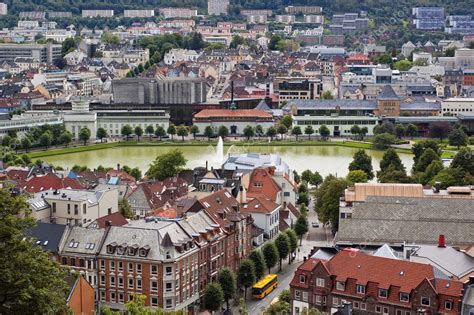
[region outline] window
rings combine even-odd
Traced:
[[[130,263],[129,261],[128,266],[128,271],[129,273],[133,273],[133,263]]]
[[[453,302],[449,300],[447,301],[445,301],[444,306],[446,310],[452,310]]]
[[[316,295],[315,298],[315,304],[320,305],[322,304],[322,297],[320,295]]]
[[[300,275],[299,280],[300,278],[300,283],[305,283],[306,279],[306,276],[304,275]]]
[[[355,301],[353,303],[353,308],[355,309],[359,309],[359,302]]]
[[[307,291],[303,291],[302,297],[302,301],[307,302],[308,300],[308,293]]]
[[[142,288],[142,281],[141,279],[137,279],[136,282],[136,286],[137,290],[141,290]]]
[[[69,216],[71,213],[71,205],[69,204],[67,204],[67,210]]]
[[[316,286],[320,287],[324,287],[325,285],[325,280],[322,278],[317,278],[316,281]]]
[[[100,275],[100,284],[105,286],[105,275]]]
[[[338,306],[339,305],[339,301],[338,298],[333,297],[332,302],[333,300],[333,306]]]
[[[110,265],[110,271],[115,271],[115,261],[111,260],[109,263]]]
[[[365,286],[363,285],[357,285],[356,288],[358,294],[364,294],[365,292]]]
[[[123,288],[124,284],[123,277],[118,277],[118,286],[119,288]]]
[[[403,314],[402,310],[396,310],[396,315],[403,315]]]
[[[299,290],[295,290],[295,300],[301,300],[301,291]]]
[[[377,313],[381,313],[381,306],[377,306],[379,305],[375,306],[375,312]]]
[[[110,276],[110,286],[115,287],[116,283],[115,282],[115,276]]]
[[[430,306],[430,299],[427,297],[421,297],[421,305],[426,306]]]
[[[136,271],[137,273],[141,273],[142,271],[142,265],[139,263],[137,263],[136,266]]]
[[[68,258],[64,257],[62,259],[62,265],[67,265],[67,259]]]
[[[400,301],[405,302],[409,302],[409,294],[405,293],[400,293]]]
[[[379,297],[386,298],[388,297],[388,290],[384,289],[379,289]]]
[[[86,207],[87,209],[87,205],[85,204],[83,204],[83,214],[86,214],[87,210]]]
[[[151,286],[151,291],[156,292],[158,289],[158,282],[153,280],[151,282],[150,288]]]
[[[360,303],[360,309],[362,310],[366,310],[367,306],[366,303]]]
[[[52,212],[55,213],[56,213],[56,204],[54,201],[52,204]]]
[[[134,282],[133,278],[128,278],[128,287],[129,289],[133,289],[134,287]]]
[[[123,263],[124,262],[120,261],[118,263],[118,271],[121,272],[123,271]]]
[[[78,215],[78,206],[76,203],[74,206],[74,214],[77,215]]]
[[[172,284],[171,282],[167,282],[165,285],[165,291],[168,292],[172,292]]]
[[[119,293],[118,296],[118,303],[124,303],[124,293]]]
[[[106,301],[106,292],[104,291],[100,291],[100,300],[104,302]]]
[[[151,306],[158,306],[158,298],[156,297],[151,297]]]
[[[116,301],[116,294],[115,292],[111,292],[110,294],[110,298],[111,302],[115,303]]]
[[[387,307],[383,307],[383,314],[389,314],[389,308]]]
[[[168,276],[172,276],[172,268],[171,266],[167,266],[165,269],[165,275]]]
[[[337,281],[336,284],[336,289],[340,291],[344,291],[345,289],[345,283],[340,281]]]
[[[166,299],[165,302],[165,308],[172,308],[173,306],[173,304],[172,299]]]

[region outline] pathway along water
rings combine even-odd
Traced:
[[[100,165],[108,167],[116,167],[117,164],[138,167],[145,173],[149,166],[157,156],[177,148],[182,151],[188,162],[186,167],[191,168],[205,165],[207,160],[210,166],[216,167],[219,153],[214,146],[183,146],[179,147],[171,146],[134,146],[132,147],[120,147],[52,156],[40,158],[54,165],[70,168],[75,165],[84,165],[92,169]],[[317,170],[321,175],[336,174],[344,177],[348,172],[348,167],[354,154],[359,149],[346,147],[330,146],[254,146],[250,147],[240,146],[224,147],[225,159],[229,153],[238,153],[251,152],[279,154],[290,167],[300,173],[306,169]],[[374,170],[379,169],[379,163],[383,155],[383,151],[367,150],[365,151],[372,156]],[[409,172],[413,164],[413,155],[400,153],[400,158]]]

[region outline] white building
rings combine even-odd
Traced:
[[[148,17],[153,17],[155,14],[154,10],[124,10],[124,17],[130,18],[139,17],[143,17],[141,18]]]
[[[195,61],[198,59],[199,55],[195,50],[179,49],[172,49],[166,53],[164,57],[164,63],[168,65],[171,65],[179,61]]]
[[[318,24],[324,24],[324,16],[320,15],[305,15],[304,18],[305,23]]]
[[[275,16],[275,20],[277,23],[290,24],[291,24],[295,22],[295,16],[293,15],[277,15]]]
[[[251,24],[266,24],[267,22],[267,15],[248,15],[247,18],[247,22]]]
[[[82,17],[86,18],[103,17],[105,18],[114,16],[114,11],[112,10],[82,10]]]
[[[7,15],[8,13],[8,5],[5,3],[0,3],[0,15]]]
[[[282,206],[265,197],[256,197],[242,206],[241,210],[242,212],[251,214],[255,225],[264,231],[265,238],[272,239],[279,234],[279,212]]]
[[[443,115],[455,115],[460,114],[469,115],[473,115],[474,109],[474,98],[449,98],[441,102],[442,112]]]
[[[406,57],[410,57],[411,53],[416,49],[416,46],[410,41],[402,45],[402,55]]]
[[[170,8],[160,8],[159,10],[160,14],[164,16],[165,19],[176,18],[191,18],[197,16],[197,11],[196,9],[182,8],[174,8],[168,7]]]
[[[28,201],[32,210],[33,216],[37,221],[67,225],[85,226],[103,216],[114,213],[118,211],[118,189],[107,189],[94,191],[67,189],[61,189],[59,190],[48,190],[36,194],[34,198]]]
[[[63,29],[59,29],[55,30],[54,29],[52,30],[48,30],[45,35],[46,40],[47,39],[51,39],[58,43],[63,43],[66,39],[71,38],[73,38],[75,35],[75,31],[71,31]]]
[[[208,0],[208,14],[211,15],[227,15],[228,8],[230,1],[228,0]]]
[[[413,61],[422,60],[426,61],[429,64],[433,63],[432,62],[432,54],[425,52],[413,52]]]

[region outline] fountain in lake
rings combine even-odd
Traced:
[[[217,162],[220,167],[224,162],[224,143],[222,137],[219,137],[216,149],[216,164]]]

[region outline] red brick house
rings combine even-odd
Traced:
[[[367,255],[357,250],[347,249],[337,254],[329,260],[309,259],[299,266],[290,284],[292,300],[292,312],[296,315],[301,314],[304,308],[316,308],[324,312],[328,312],[332,309],[342,305],[347,302],[352,303],[353,314],[382,314],[405,315],[430,314],[460,314],[463,285],[460,281],[436,279],[431,265]]]

